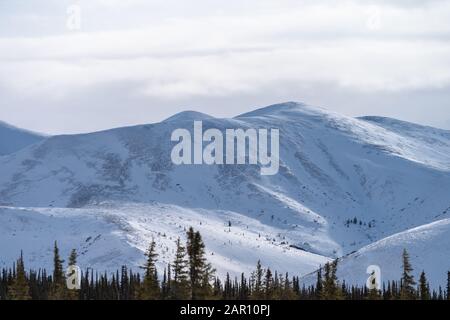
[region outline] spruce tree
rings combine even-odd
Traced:
[[[240,285],[238,299],[241,300],[248,300],[250,292],[247,282],[247,280],[243,272],[241,275]]]
[[[424,271],[422,271],[421,275],[420,273],[419,284],[419,288],[420,299],[423,300],[430,300],[431,298],[430,290],[429,289],[429,285]]]
[[[338,300],[343,298],[337,279],[337,267],[338,261],[337,259],[330,263],[326,263],[324,267],[324,278],[322,282],[322,288],[321,299],[326,300]]]
[[[158,279],[157,275],[156,264],[155,266],[157,256],[156,249],[156,244],[153,238],[146,253],[147,260],[145,266],[143,267],[145,271],[144,274],[144,278],[141,293],[141,298],[145,300],[155,300],[160,298],[160,291]]]
[[[403,270],[402,274],[401,285],[400,298],[403,300],[414,300],[416,296],[415,295],[415,291],[414,287],[416,283],[412,274],[413,269],[411,265],[409,255],[405,248],[402,255],[402,259],[403,263],[402,266]]]
[[[207,262],[204,243],[199,232],[195,232],[191,226],[187,233],[187,245],[186,245],[189,261],[189,268],[191,296],[192,300],[205,299],[211,296],[213,291],[210,281],[213,280],[213,275],[215,271],[212,267],[210,263]]]
[[[217,276],[214,281],[213,290],[213,294],[215,298],[220,298],[222,296],[223,292],[222,288],[222,284],[219,278]]]
[[[444,296],[443,291],[441,286],[439,286],[439,292],[437,300],[443,300],[444,298]]]
[[[167,267],[167,286],[165,294],[163,297],[165,299],[169,299],[172,289],[172,273],[171,269],[172,269],[170,262]]]
[[[270,268],[267,268],[265,276],[263,285],[264,289],[265,299],[268,300],[272,299],[274,292],[272,272],[271,272]]]
[[[447,274],[447,289],[446,287],[447,291],[447,300],[450,300],[450,271],[448,271]]]
[[[160,292],[160,298],[163,300],[167,298],[168,294],[169,282],[167,272],[168,268],[164,268],[163,274],[163,278],[161,283]]]
[[[55,300],[61,300],[67,298],[66,293],[67,293],[65,280],[65,276],[63,268],[64,259],[63,261],[60,257],[59,250],[56,240],[54,243],[53,272],[53,277],[51,298]]]
[[[181,243],[179,237],[176,242],[176,248],[175,259],[172,266],[173,274],[173,278],[171,286],[171,291],[170,295],[172,299],[181,300],[185,300],[190,299],[190,285],[189,278],[188,261],[186,258],[186,249]]]
[[[53,282],[58,283],[63,282],[64,278],[63,263],[65,261],[60,258],[59,249],[57,245],[57,243],[55,240],[54,247],[54,256],[53,261],[54,265],[53,276]]]
[[[212,297],[213,295],[213,288],[210,282],[214,280],[214,276],[215,270],[210,263],[206,262],[208,261],[204,257],[201,270],[201,291],[200,298],[203,299],[207,299]],[[203,244],[200,246],[204,248],[204,245]],[[203,252],[203,257],[205,254],[203,250]],[[196,233],[199,235],[200,237],[200,233]],[[199,238],[200,240],[201,242],[201,238]]]
[[[200,287],[200,281],[201,277],[200,272],[200,266],[201,262],[199,261],[198,252],[199,251],[198,244],[196,241],[195,233],[192,227],[190,227],[187,233],[187,242],[186,247],[188,255],[189,267],[190,285],[191,293],[190,295],[193,300],[199,299],[198,298]]]
[[[68,260],[68,267],[72,267],[77,266],[77,259],[78,257],[76,249],[72,249]],[[79,290],[72,289],[74,290],[67,290],[67,298],[70,300],[74,300],[78,299],[79,295]]]
[[[76,266],[77,264],[77,259],[78,257],[76,249],[72,249],[68,260],[68,266]]]
[[[322,266],[320,266],[317,272],[317,277],[315,289],[316,299],[321,299],[322,295],[323,286],[322,283]]]
[[[120,299],[123,300],[129,300],[130,298],[130,293],[129,286],[130,288],[130,283],[128,275],[128,270],[126,266],[125,265],[121,267],[120,286]]]
[[[251,284],[252,288],[251,299],[255,300],[259,300],[264,299],[263,284],[263,279],[264,271],[262,267],[261,262],[259,259],[257,263],[256,269],[252,274]]]
[[[232,296],[232,285],[229,273],[227,272],[224,285],[223,292],[223,299],[227,300],[231,300]]]
[[[279,298],[282,300],[294,300],[298,298],[296,293],[294,289],[294,278],[292,279],[292,283],[289,279],[289,277],[288,273],[285,274],[284,283],[282,283],[281,297]]]
[[[20,258],[17,260],[15,276],[11,286],[8,289],[8,295],[9,299],[14,300],[30,300],[31,298],[30,293],[30,289],[27,278],[25,270],[22,252]]]

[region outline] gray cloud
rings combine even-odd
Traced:
[[[261,0],[231,1],[221,4],[204,0],[189,2],[169,0],[131,0],[126,2],[117,0],[67,1],[46,0],[33,7],[22,2],[0,2],[0,119],[35,130],[53,133],[88,131],[123,125],[157,121],[185,108],[193,109],[219,116],[230,116],[249,110],[253,107],[288,100],[300,100],[351,115],[380,114],[449,128],[450,48],[450,3],[443,1],[397,1],[394,5],[387,1],[275,1]],[[72,32],[65,27],[67,6],[78,3],[82,11],[82,31]]]

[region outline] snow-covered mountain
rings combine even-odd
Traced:
[[[0,159],[0,242],[9,244],[0,250],[0,263],[10,263],[22,249],[35,265],[50,264],[52,240],[58,240],[66,254],[73,247],[82,252],[81,264],[99,269],[113,269],[125,262],[136,266],[143,261],[142,253],[152,236],[160,243],[160,265],[170,261],[174,249],[173,242],[191,225],[204,235],[211,260],[220,273],[249,272],[258,259],[272,268],[301,275],[309,273],[329,259],[346,255],[398,233],[450,217],[450,132],[391,119],[376,117],[352,118],[299,103],[289,102],[260,109],[229,119],[219,119],[197,112],[182,112],[160,123],[122,128],[88,134],[54,136]],[[177,128],[193,129],[193,120],[202,120],[204,129],[211,128],[278,128],[280,132],[280,170],[276,176],[261,176],[257,165],[173,165],[169,155],[175,143],[170,140],[172,131]],[[429,252],[437,250],[429,243]]]
[[[25,147],[40,141],[44,138],[42,135],[29,131],[17,128],[8,124],[4,122],[0,121],[0,156],[13,153]]]

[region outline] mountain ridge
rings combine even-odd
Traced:
[[[0,120],[0,156],[10,154],[16,152],[25,147],[38,142],[46,138],[45,135],[17,127],[5,122]]]
[[[178,127],[192,131],[192,122],[200,114],[188,112],[159,123],[119,128],[88,134],[51,137],[11,155],[0,158],[0,214],[5,217],[2,233],[8,233],[8,219],[14,222],[17,237],[26,239],[32,231],[28,224],[14,218],[24,208],[29,208],[22,220],[27,221],[48,211],[54,212],[66,229],[73,213],[74,225],[96,217],[99,232],[88,228],[94,234],[88,234],[76,227],[78,239],[74,247],[84,248],[84,237],[96,238],[100,234],[114,242],[119,241],[121,250],[137,266],[140,262],[138,255],[152,237],[161,241],[165,253],[162,264],[170,262],[170,253],[173,247],[169,238],[176,239],[189,224],[200,228],[220,273],[240,274],[239,266],[247,273],[261,256],[265,265],[278,267],[293,274],[304,275],[330,259],[340,257],[397,233],[449,217],[450,198],[446,192],[450,187],[450,142],[432,130],[410,126],[393,130],[368,121],[345,116],[289,101],[226,119],[203,117],[203,128],[280,128],[280,170],[277,176],[261,177],[257,165],[177,166],[170,161],[170,151],[174,144],[170,139],[171,132]],[[118,259],[104,260],[99,248],[87,249],[83,263],[103,269]],[[53,219],[45,214],[41,221],[50,229]],[[31,256],[38,257],[44,249],[32,247]],[[111,246],[105,245],[105,251],[115,252]],[[128,220],[120,210],[131,213]],[[9,259],[16,259],[10,250]],[[347,223],[356,217],[357,223]]]

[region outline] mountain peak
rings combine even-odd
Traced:
[[[301,113],[311,115],[317,115],[321,114],[328,113],[326,110],[319,107],[310,106],[302,102],[288,101],[289,102],[280,103],[271,105],[264,107],[236,116],[235,118],[251,117],[265,116],[280,115],[286,115],[292,113]]]
[[[204,120],[213,119],[213,117],[204,113],[199,112],[190,110],[186,110],[188,111],[183,111],[176,114],[164,120],[162,121],[164,122],[181,121],[185,121]]]

